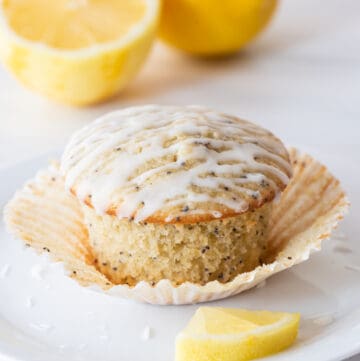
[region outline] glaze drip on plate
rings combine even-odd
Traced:
[[[90,205],[100,214],[108,213],[137,221],[155,221],[172,222],[191,217],[213,219],[242,213],[259,206],[272,199],[284,189],[291,175],[288,153],[281,142],[269,132],[256,125],[225,114],[196,106],[187,107],[159,106],[154,105],[128,108],[107,114],[76,133],[71,139],[63,155],[61,166],[67,189],[71,190],[80,200]]]

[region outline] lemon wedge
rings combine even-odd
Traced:
[[[79,105],[84,105],[100,101],[112,95],[124,87],[140,68],[150,48],[155,35],[159,10],[159,0],[50,0],[1,0],[0,5],[0,56],[5,65],[27,86],[62,102]]]
[[[186,52],[202,56],[217,56],[236,52],[249,42],[264,29],[273,15],[279,0],[163,0],[162,13],[160,23],[160,37],[168,44]]]
[[[276,353],[290,346],[296,338],[298,330],[300,315],[298,314],[264,311],[253,311],[238,309],[230,309],[214,307],[200,307],[195,314],[187,326],[178,336],[176,340],[176,361],[243,361],[261,357]]]

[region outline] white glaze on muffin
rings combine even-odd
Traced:
[[[270,201],[285,188],[292,173],[287,152],[281,141],[265,129],[232,116],[199,107],[144,106],[124,109],[108,114],[82,129],[72,137],[63,155],[61,169],[65,177],[66,186],[83,202],[93,208],[98,215],[106,214],[139,222],[162,223],[193,223],[238,215],[261,206]]]

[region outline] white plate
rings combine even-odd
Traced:
[[[3,222],[0,226],[0,353],[4,360],[45,361],[66,360],[139,361],[146,360],[169,361],[173,359],[175,336],[185,325],[198,306],[154,306],[108,297],[80,287],[73,281],[63,275],[61,266],[50,263],[46,256],[39,256],[5,233]],[[210,303],[214,306],[235,307],[300,312],[302,316],[299,338],[293,348],[266,360],[311,360],[322,361],[341,360],[360,351],[360,243],[358,239],[360,228],[359,216],[360,210],[359,169],[360,157],[354,146],[344,150],[325,148],[312,150],[312,154],[324,161],[343,182],[352,203],[351,211],[332,239],[325,242],[323,251],[313,256],[311,260],[271,278],[263,288],[258,288],[228,299]],[[46,165],[47,156],[1,171],[0,208],[4,206],[15,190],[39,168]],[[345,244],[352,249],[351,254],[335,251]],[[148,340],[142,338],[145,327],[150,327],[151,334]]]

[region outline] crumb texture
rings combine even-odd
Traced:
[[[91,245],[96,258],[96,266],[103,273],[115,284],[126,283],[132,286],[142,280],[154,284],[163,279],[167,279],[176,284],[187,282],[202,284],[215,280],[225,283],[231,280],[240,273],[250,271],[261,264],[267,248],[266,239],[269,218],[273,204],[269,203],[258,209],[235,217],[193,224],[139,224],[125,219],[121,220],[109,215],[99,216],[91,207],[83,206],[85,218],[89,231]]]

